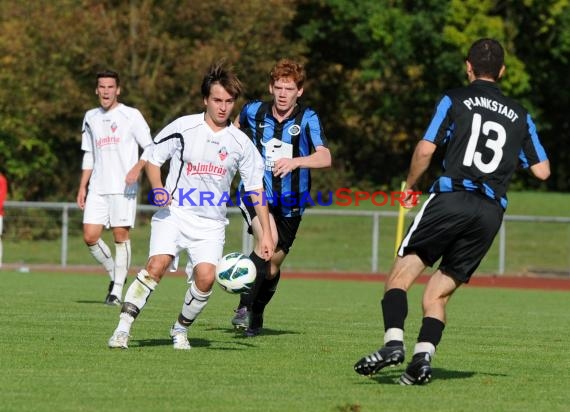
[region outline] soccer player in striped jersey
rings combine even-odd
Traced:
[[[267,198],[274,241],[276,249],[269,265],[260,257],[258,248],[261,231],[261,227],[254,210],[247,201],[240,204],[243,215],[249,225],[249,231],[254,237],[254,249],[250,256],[256,266],[257,274],[255,285],[251,292],[242,294],[232,324],[237,328],[244,328],[246,336],[257,336],[262,330],[264,309],[275,293],[280,276],[280,268],[293,243],[305,209],[303,198],[310,193],[311,179],[311,169],[331,167],[331,156],[319,116],[314,110],[301,104],[298,100],[303,94],[306,75],[304,67],[293,60],[281,59],[271,70],[269,82],[269,91],[272,96],[272,101],[265,102],[257,100],[249,102],[244,106],[235,122],[250,138],[264,158],[265,165],[264,184]]]
[[[401,364],[404,360],[404,324],[408,312],[407,291],[427,266],[432,266],[441,258],[438,269],[432,274],[423,294],[423,320],[410,362],[400,378],[400,384],[407,385],[427,383],[432,377],[431,360],[442,337],[446,319],[446,305],[456,289],[469,280],[490,247],[500,227],[507,204],[506,192],[511,178],[517,167],[528,168],[538,180],[546,180],[550,174],[550,165],[530,114],[516,101],[503,95],[496,83],[505,72],[503,47],[496,40],[485,38],[472,43],[465,64],[469,85],[444,92],[437,104],[434,114],[423,138],[415,148],[406,182],[406,191],[411,191],[429,165],[436,147],[445,146],[443,173],[430,188],[431,194],[416,216],[400,246],[394,265],[387,279],[381,304],[384,323],[384,346],[359,360],[354,366],[356,373],[370,375],[387,366]],[[411,196],[407,201],[407,207],[413,207]]]
[[[84,152],[81,177],[77,197],[77,204],[84,211],[83,224],[83,238],[91,254],[109,272],[110,282],[105,302],[108,305],[117,306],[121,304],[122,293],[131,258],[131,250],[129,232],[135,221],[138,184],[139,175],[146,162],[146,158],[153,144],[149,127],[140,111],[119,102],[120,82],[118,73],[111,71],[103,71],[96,74],[97,82],[95,92],[98,97],[100,106],[90,110],[84,116],[82,131],[82,143],[81,147]],[[115,258],[110,249],[101,237],[104,226],[112,229],[115,246]],[[139,146],[144,150],[139,160]]]

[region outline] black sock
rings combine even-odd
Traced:
[[[438,345],[441,340],[445,324],[441,321],[435,318],[429,317],[423,317],[422,324],[417,341],[420,342],[428,342],[436,346]]]
[[[396,328],[404,330],[404,323],[408,313],[407,292],[401,289],[390,289],[385,293],[381,302],[385,331],[391,328]]]
[[[252,289],[247,292],[240,295],[240,302],[237,308],[247,307],[249,311],[253,303],[258,294],[260,289],[264,283],[267,273],[269,273],[269,268],[270,262],[266,261],[260,257],[254,252],[252,252],[249,257],[253,262],[256,268],[256,279]]]
[[[180,313],[177,320],[182,326],[187,327],[191,326],[194,321],[195,320],[191,320],[183,316],[182,313]]]
[[[252,305],[252,312],[258,314],[263,313],[263,311],[274,295],[280,278],[280,271],[278,271],[274,278],[270,279],[265,279],[259,290],[257,296]]]

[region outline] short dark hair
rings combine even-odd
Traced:
[[[488,38],[483,38],[474,42],[470,48],[466,60],[469,61],[472,67],[475,77],[479,77],[486,76],[491,77],[495,80],[498,80],[501,69],[504,63],[504,50],[500,43],[496,40]]]
[[[110,70],[105,70],[98,72],[96,75],[96,85],[98,85],[98,80],[101,78],[112,78],[116,80],[116,83],[117,87],[120,86],[120,80],[119,75],[117,72]]]
[[[214,84],[219,84],[235,99],[239,98],[243,91],[243,87],[241,82],[231,68],[225,66],[223,61],[212,64],[209,68],[203,79],[201,87],[201,92],[204,99],[210,96],[211,88]]]

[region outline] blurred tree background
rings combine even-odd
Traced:
[[[97,105],[94,76],[99,69],[110,68],[121,73],[122,102],[142,110],[154,134],[175,117],[203,110],[199,88],[202,76],[209,64],[223,58],[234,65],[247,88],[245,98],[268,98],[268,72],[277,59],[290,56],[305,63],[309,76],[303,100],[320,113],[333,155],[333,169],[315,173],[315,189],[329,190],[338,187],[384,190],[397,188],[406,174],[411,151],[426,127],[440,92],[466,83],[463,60],[469,46],[478,37],[495,37],[505,45],[507,72],[500,84],[505,93],[522,101],[531,112],[552,162],[553,176],[548,182],[539,185],[524,172],[517,173],[513,188],[570,191],[569,107],[570,9],[569,0],[224,0],[129,0],[0,0],[0,164],[10,180],[10,199],[19,200],[74,201],[80,173],[80,126],[85,111]],[[425,187],[438,171],[434,166],[426,177]]]

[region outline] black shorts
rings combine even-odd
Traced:
[[[285,254],[288,254],[291,247],[295,239],[301,220],[302,216],[287,217],[280,215],[280,209],[269,205],[269,212],[274,218],[278,234],[277,248],[283,250]],[[241,202],[239,206],[243,216],[248,225],[248,233],[252,234],[252,230],[251,223],[256,214],[254,207],[252,205],[251,197],[248,202]]]
[[[448,275],[461,282],[467,283],[472,275],[491,246],[502,222],[504,210],[497,201],[476,192],[460,191],[462,192],[439,193],[431,195],[413,221],[399,249],[400,256],[415,252],[427,266],[432,266],[441,258],[439,269]]]

